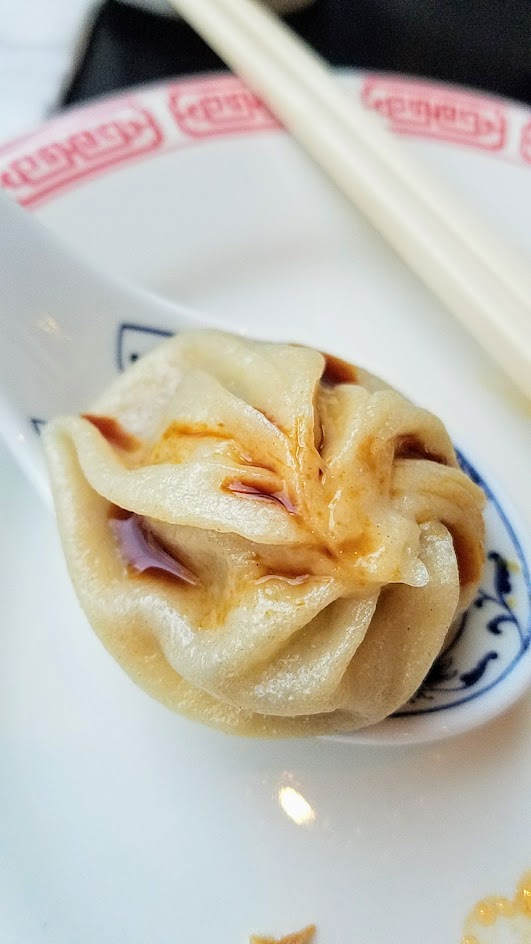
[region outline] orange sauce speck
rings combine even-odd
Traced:
[[[138,438],[124,429],[122,425],[114,417],[86,413],[81,415],[81,417],[91,423],[104,437],[111,445],[126,451],[133,451],[139,448],[141,444]]]
[[[374,536],[371,532],[370,527],[367,525],[364,531],[357,538],[344,540],[339,546],[338,551],[339,556],[346,555],[355,558],[368,555],[376,549],[376,545]]]
[[[177,463],[188,457],[190,448],[195,441],[213,439],[225,442],[236,449],[233,457],[243,465],[275,472],[274,464],[254,457],[246,452],[233,434],[222,422],[214,426],[210,426],[205,423],[173,421],[167,427],[152,448],[149,458],[150,464]]]
[[[216,439],[230,442],[233,438],[221,423],[213,428],[204,423],[188,423],[173,421],[164,431],[152,448],[149,458],[149,464],[178,463],[183,459],[183,449],[190,449],[191,442],[203,439]]]
[[[279,939],[274,939],[270,937],[255,936],[251,936],[250,940],[250,944],[311,944],[315,935],[316,929],[315,925],[311,925],[299,931]]]
[[[202,438],[211,437],[223,439],[227,439],[232,438],[230,433],[226,430],[225,425],[221,423],[214,427],[210,426],[205,423],[187,423],[179,421],[173,421],[163,433],[163,437],[171,438],[177,436],[199,437]]]

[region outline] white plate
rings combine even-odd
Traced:
[[[182,720],[148,699],[114,665],[88,628],[68,583],[52,521],[3,452],[0,457],[2,633],[0,651],[0,941],[28,944],[167,944],[244,944],[251,932],[287,933],[312,921],[318,924],[318,944],[452,944],[459,941],[468,909],[489,891],[511,895],[517,880],[531,864],[531,698],[527,695],[506,715],[473,733],[428,747],[382,748],[319,741],[259,742],[232,739]],[[111,270],[213,314],[219,322],[264,338],[302,340],[360,362],[442,416],[455,439],[482,472],[509,497],[520,534],[529,530],[529,411],[499,372],[277,127],[265,109],[230,77],[214,77],[147,88],[72,112],[0,151],[1,183],[83,253]],[[349,74],[344,80],[404,136],[408,145],[445,177],[518,249],[531,256],[531,114],[521,107],[454,89],[386,77]],[[474,929],[480,944],[516,940],[500,920],[490,929]]]

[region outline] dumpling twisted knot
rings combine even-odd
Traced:
[[[62,539],[71,576],[86,614],[106,647],[139,685],[171,708],[228,731],[261,736],[286,736],[350,730],[377,722],[404,704],[418,688],[478,586],[483,560],[483,493],[457,466],[454,449],[442,423],[367,372],[307,347],[254,342],[216,331],[201,331],[173,337],[132,366],[83,416],[59,418],[48,425],[44,437]]]

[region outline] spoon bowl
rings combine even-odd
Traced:
[[[3,342],[0,348],[0,431],[26,474],[49,503],[50,493],[39,440],[40,427],[51,416],[81,411],[120,372],[164,338],[178,331],[209,326],[208,318],[106,275],[76,257],[32,217],[7,198],[0,195],[0,320]],[[478,596],[464,617],[450,648],[442,654],[414,698],[395,716],[375,726],[334,739],[376,745],[402,744],[437,740],[481,724],[508,708],[525,689],[531,678],[529,572],[524,541],[511,522],[517,516],[507,513],[507,505],[465,458],[460,456],[462,467],[487,492],[487,562]]]

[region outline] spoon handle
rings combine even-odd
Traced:
[[[170,332],[200,325],[194,315],[169,302],[120,282],[79,259],[39,222],[5,195],[0,194],[0,391],[0,429],[10,448],[41,493],[47,493],[47,485],[37,433],[40,422],[58,414],[81,410],[110,381],[122,365],[117,363],[117,340],[124,325],[152,326]]]

